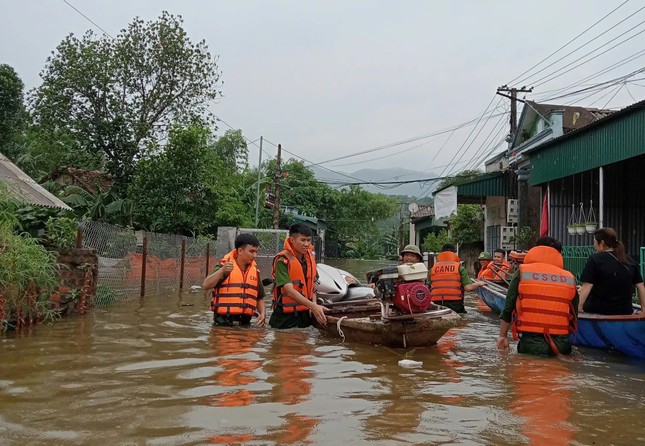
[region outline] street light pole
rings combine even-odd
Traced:
[[[260,192],[261,170],[262,154],[263,136],[260,137],[259,154],[258,174],[257,187],[256,199],[255,218],[255,227],[258,228],[259,218],[259,210]]]

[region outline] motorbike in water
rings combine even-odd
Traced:
[[[433,345],[451,328],[461,323],[461,317],[450,309],[433,304],[430,297],[430,290],[425,282],[428,275],[427,267],[422,263],[415,263],[382,268],[367,275],[371,286],[363,286],[358,279],[346,271],[323,264],[317,265],[319,278],[315,285],[318,303],[328,308],[326,325],[314,324],[322,334],[346,340],[396,347],[420,347]]]

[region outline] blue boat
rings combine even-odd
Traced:
[[[645,313],[640,313],[629,315],[604,315],[589,313],[580,313],[578,317],[578,331],[570,336],[572,344],[582,346],[603,349],[612,349],[629,356],[645,359]],[[634,305],[634,310],[640,310],[640,306]]]
[[[570,335],[570,340],[573,345],[609,350],[615,350],[629,356],[645,359],[645,313],[640,313],[629,315],[605,315],[590,313],[578,313],[578,331]],[[496,312],[501,312],[505,302],[505,291],[502,287],[495,284],[488,284],[477,289],[476,293],[486,305]],[[640,306],[634,304],[634,310],[640,310]]]
[[[487,284],[489,285],[482,286],[476,289],[476,294],[481,298],[484,303],[494,311],[500,314],[503,309],[505,304],[505,298],[506,292],[503,287],[493,284]]]

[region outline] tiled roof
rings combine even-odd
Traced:
[[[411,213],[410,218],[412,219],[416,219],[430,216],[434,216],[434,207],[431,205],[420,205],[418,208],[417,212]]]
[[[19,200],[33,205],[71,210],[72,209],[59,199],[45,189],[16,166],[4,155],[0,154],[0,182],[7,184],[10,194]]]

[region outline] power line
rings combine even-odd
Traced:
[[[103,28],[85,14],[78,9],[66,0],[62,0],[62,1],[91,23],[105,34],[111,38],[114,39],[114,37]]]
[[[627,3],[630,0],[626,0],[621,4],[586,29],[582,32],[573,38],[542,60],[525,71],[507,83],[508,86],[514,83],[519,83],[518,79],[520,78],[541,64],[576,40],[611,15]]]
[[[602,52],[593,57],[578,64],[568,70],[556,75],[553,75],[590,55],[596,52],[596,51],[612,42],[645,23],[645,21],[643,21],[630,29],[586,54],[562,67],[544,76],[533,82],[535,87],[545,84],[563,75],[568,73],[581,66],[595,59],[630,40],[645,32],[645,29],[633,35]]]
[[[383,150],[423,139],[425,139],[444,134],[466,127],[479,119],[476,117],[468,121],[456,125],[450,128],[424,135],[386,144],[350,154],[345,155],[316,163],[312,162],[310,166],[306,167],[318,166],[332,162],[358,156]]]

